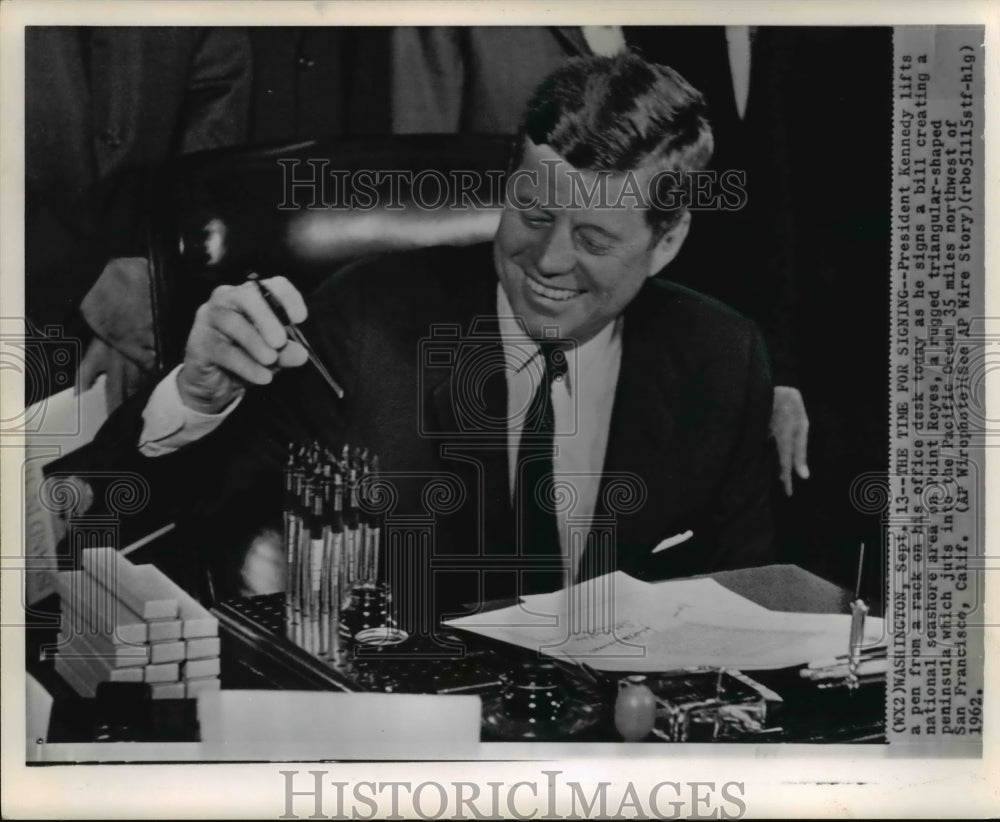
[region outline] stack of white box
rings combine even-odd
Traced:
[[[56,671],[83,697],[94,697],[99,682],[149,682],[153,698],[190,698],[205,690],[220,689],[220,645],[217,619],[153,565],[134,565],[112,548],[91,548],[82,552],[82,571],[61,572],[57,578],[62,607],[62,620],[55,663]]]

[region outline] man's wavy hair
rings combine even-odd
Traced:
[[[664,208],[670,194],[684,184],[685,172],[704,169],[712,157],[713,139],[704,98],[679,73],[666,66],[649,63],[635,53],[627,52],[610,57],[597,56],[572,58],[542,82],[529,100],[510,168],[519,166],[523,156],[525,136],[537,145],[546,144],[578,170],[621,172],[638,170],[677,172],[669,178],[661,178],[646,217],[656,241],[683,217],[684,207]],[[680,186],[670,185],[675,178]]]

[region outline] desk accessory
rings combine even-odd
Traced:
[[[655,725],[657,700],[653,693],[646,684],[646,677],[642,675],[631,675],[620,680],[614,711],[615,727],[626,742],[639,741],[647,737]]]
[[[859,554],[854,596],[850,603],[851,618],[849,632],[847,653],[828,660],[813,662],[801,670],[801,676],[817,684],[820,689],[845,688],[853,693],[863,684],[880,683],[884,681],[888,668],[887,648],[884,644],[866,647],[864,642],[865,622],[870,609],[860,596],[865,545],[861,542]]]
[[[655,719],[652,733],[655,738],[671,742],[697,742],[742,741],[779,735],[783,729],[775,722],[783,700],[777,693],[739,671],[710,668],[695,668],[690,670],[669,672],[647,678],[648,687],[656,699]]]
[[[110,546],[85,549],[80,558],[84,570],[59,572],[56,585],[60,596],[61,626],[53,652],[55,669],[81,697],[93,698],[104,684],[147,684],[151,687],[142,692],[154,700],[183,698],[196,692],[220,688],[218,619],[153,565],[135,565]]]
[[[371,492],[379,471],[379,459],[365,448],[344,444],[339,454],[315,441],[307,445],[290,444],[284,476],[284,539],[286,548],[287,576],[285,607],[287,637],[312,655],[336,664],[342,660],[345,641],[364,644],[395,644],[406,637],[395,625],[391,590],[380,578],[382,524],[371,503]]]
[[[553,661],[560,670],[554,675],[564,686],[569,697],[592,706],[591,710],[575,709],[574,717],[587,716],[589,724],[529,731],[537,741],[621,741],[612,721],[619,678],[641,672],[659,701],[656,726],[646,742],[669,741],[856,743],[884,743],[885,676],[866,684],[863,673],[872,649],[863,651],[860,672],[863,686],[853,693],[844,688],[821,688],[799,676],[801,666],[747,671],[754,684],[748,687],[739,667],[727,666],[720,679],[719,667],[604,672],[557,657],[539,657],[536,652],[467,632],[442,629],[433,642],[421,635],[412,635],[396,646],[358,648],[336,666],[318,659],[285,638],[284,595],[276,594],[218,602],[215,611],[231,641],[240,645],[249,663],[232,672],[231,687],[252,688],[269,687],[476,695],[483,699],[482,741],[517,741],[490,710],[516,681],[531,682],[533,663]],[[789,565],[717,574],[734,591],[767,592],[756,607],[773,606],[780,611],[794,611],[796,622],[808,611],[835,619],[842,650],[849,618],[833,614],[851,594]],[[833,642],[827,659],[842,652]],[[723,700],[738,702],[726,707]]]

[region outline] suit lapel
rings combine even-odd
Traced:
[[[465,507],[459,533],[468,536],[468,543],[456,547],[463,553],[471,553],[482,547],[486,552],[510,550],[514,543],[510,496],[508,486],[507,437],[507,394],[502,346],[496,314],[496,281],[490,257],[487,277],[470,271],[471,288],[453,296],[452,316],[469,318],[469,323],[457,329],[448,348],[455,353],[446,361],[428,370],[429,434],[437,440],[437,451],[441,467],[460,476],[470,498],[478,496],[478,501]]]
[[[616,525],[616,542],[619,547],[637,544],[643,545],[658,537],[658,530],[669,520],[671,503],[681,495],[685,470],[678,457],[685,452],[677,443],[682,398],[678,389],[678,374],[665,335],[655,333],[656,323],[663,325],[663,314],[657,319],[650,315],[651,294],[640,293],[626,312],[623,329],[622,358],[610,425],[602,480],[595,510],[595,523],[604,518],[613,518]],[[615,501],[629,496],[616,494],[615,486],[624,479],[625,483],[642,482],[645,503],[633,512],[623,510]],[[617,563],[620,568],[626,558],[619,553]]]
[[[623,324],[622,358],[612,412],[602,478],[595,510],[595,522],[614,516],[618,543],[627,553],[632,545],[648,550],[654,540],[661,537],[660,529],[671,526],[671,511],[680,510],[688,468],[683,457],[694,449],[680,447],[678,439],[685,414],[697,412],[686,408],[679,384],[680,378],[664,327],[663,297],[644,292],[627,309]],[[453,295],[452,316],[479,320],[456,329],[451,339],[457,356],[427,370],[428,433],[436,440],[441,467],[460,476],[470,496],[481,493],[479,502],[460,515],[477,517],[457,523],[462,538],[457,551],[471,554],[479,545],[487,555],[511,552],[515,543],[508,479],[507,446],[507,391],[503,368],[503,351],[496,318],[496,279],[470,271],[470,290]],[[622,512],[613,484],[634,477],[644,484],[645,503],[636,510]],[[618,555],[618,568],[627,564],[628,556]]]

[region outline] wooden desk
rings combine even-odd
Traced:
[[[220,603],[214,610],[219,618],[222,641],[222,682],[224,688],[362,691],[360,682],[346,677],[283,638],[281,595],[269,598],[270,622],[248,618],[249,605],[269,604],[267,598]],[[781,722],[784,731],[767,742],[884,742],[884,685],[867,686],[856,692],[818,690],[803,682],[795,669],[769,672],[753,672],[753,678],[780,693],[784,700]],[[710,576],[729,589],[773,610],[821,613],[845,612],[849,595],[845,591],[795,566],[779,565],[762,568],[718,573]],[[58,624],[28,628],[26,667],[57,699],[73,699],[73,693],[52,669],[52,662],[39,659],[39,646],[54,639]],[[592,743],[618,740],[607,727],[582,739]],[[87,728],[86,701],[77,699],[78,734]],[[415,676],[410,678],[417,692],[434,684]],[[58,609],[58,601],[38,610],[50,614]],[[513,746],[520,743],[486,743],[486,748]],[[442,677],[462,676],[444,667]],[[524,652],[506,645],[514,656]]]
[[[321,689],[352,691],[366,688],[357,678],[336,670],[284,638],[282,597],[264,597],[222,602],[214,609],[230,652],[223,659],[223,687]],[[753,671],[753,678],[778,692],[784,699],[782,722],[785,731],[774,739],[785,742],[884,742],[884,685],[868,686],[852,694],[842,690],[821,691],[803,681],[795,668],[777,671]],[[847,613],[850,595],[842,589],[794,565],[775,565],[766,567],[716,573],[709,576],[722,585],[752,601],[776,611],[816,613]],[[449,671],[446,663],[441,663],[442,674],[438,677],[430,663],[422,666],[418,660],[406,675],[401,674],[401,690],[432,692],[434,687],[451,676],[457,685],[466,684],[474,673]],[[511,660],[522,658],[528,652],[509,646],[492,645],[487,652],[508,654]],[[483,648],[475,639],[463,634],[470,648]],[[588,741],[611,739],[606,733]]]

